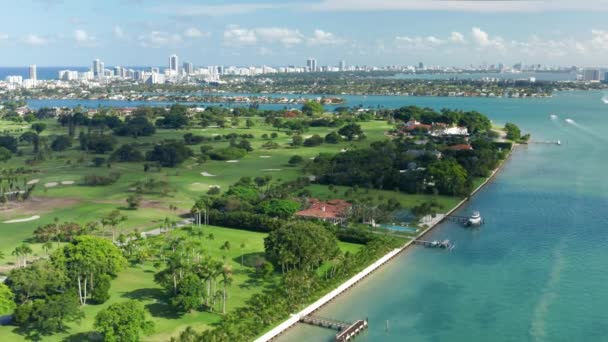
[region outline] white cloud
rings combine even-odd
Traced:
[[[288,47],[302,43],[304,40],[304,36],[299,31],[286,28],[274,27],[265,27],[249,29],[233,25],[228,27],[223,36],[224,38],[224,44],[227,46],[236,46],[251,45],[259,43],[278,43],[284,46]]]
[[[345,41],[337,37],[332,33],[317,29],[313,32],[313,36],[308,39],[308,43],[311,45],[333,45],[340,44]]]
[[[33,46],[43,46],[48,44],[48,39],[44,37],[40,36],[36,34],[29,34],[25,37],[24,42],[25,44]]]
[[[159,31],[152,31],[152,32],[138,36],[138,40],[142,47],[151,48],[159,48],[169,46],[174,46],[182,41],[181,35],[177,34],[172,34],[167,32]]]
[[[116,25],[113,29],[113,33],[115,37],[121,39],[125,38],[125,34],[124,31],[121,26]]]
[[[297,45],[303,41],[303,35],[297,30],[293,30],[285,28],[271,27],[266,28],[258,28],[254,30],[255,34],[259,37],[260,40],[265,42],[272,43],[277,42],[283,45],[288,46]]]
[[[463,34],[459,32],[451,32],[450,36],[449,36],[448,40],[453,43],[464,43],[466,42]]]
[[[7,40],[9,39],[9,35],[5,33],[0,32],[0,41]]]
[[[257,37],[254,31],[252,30],[241,28],[237,26],[231,26],[223,33],[224,40],[224,44],[228,46],[235,46],[257,44]]]
[[[88,47],[92,47],[96,46],[97,42],[96,43],[96,38],[88,34],[85,30],[79,29],[78,29],[74,31],[74,35],[73,35],[75,40],[79,46]]]
[[[186,29],[183,33],[184,36],[190,38],[199,38],[204,37],[210,35],[207,33],[203,32],[198,29],[194,27],[193,27]]]
[[[424,37],[420,36],[413,37],[405,36],[397,36],[395,39],[396,46],[400,48],[417,49],[430,49],[442,45],[447,42],[434,36],[428,36]]]
[[[477,27],[473,27],[471,32],[473,40],[479,47],[484,48],[491,48],[504,49],[504,43],[502,38],[498,37],[491,39],[488,33],[484,31]]]

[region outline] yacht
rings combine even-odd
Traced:
[[[483,221],[481,216],[479,212],[477,211],[475,211],[468,220],[467,224],[471,226],[481,225]]]

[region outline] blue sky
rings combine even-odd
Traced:
[[[165,65],[170,54],[175,53],[196,65],[288,65],[302,65],[307,57],[316,57],[321,65],[336,65],[342,58],[350,64],[368,65],[413,64],[422,61],[426,64],[457,65],[504,62],[510,64],[517,62],[557,65],[608,66],[608,0],[454,1],[432,0],[315,0],[194,1],[118,0],[95,1],[59,0],[0,0],[0,66],[20,66],[31,64],[54,66],[89,65],[92,59],[101,58],[108,65]]]

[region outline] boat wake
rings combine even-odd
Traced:
[[[530,330],[530,333],[534,341],[545,341],[547,336],[546,325],[546,317],[552,304],[557,296],[557,288],[560,282],[565,263],[563,254],[564,242],[562,241],[556,247],[553,254],[553,263],[550,275],[537,303],[534,310],[533,319]]]
[[[554,114],[551,114],[550,117],[553,121],[554,120],[558,119],[558,116]]]
[[[604,104],[608,104],[608,95],[604,95],[601,99],[601,100]]]
[[[607,142],[608,142],[607,138],[599,134],[598,134],[589,128],[584,126],[569,118],[566,118],[564,121],[569,124],[575,127],[584,132],[589,136],[602,141]]]

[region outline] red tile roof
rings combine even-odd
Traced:
[[[453,150],[461,151],[466,150],[473,150],[473,148],[471,145],[467,144],[460,144],[456,145],[448,146],[448,149]]]
[[[344,217],[346,213],[352,206],[349,202],[339,199],[335,199],[324,202],[314,198],[309,200],[311,205],[308,209],[300,211],[295,214],[297,216],[304,217],[308,217],[322,219],[335,219]]]

